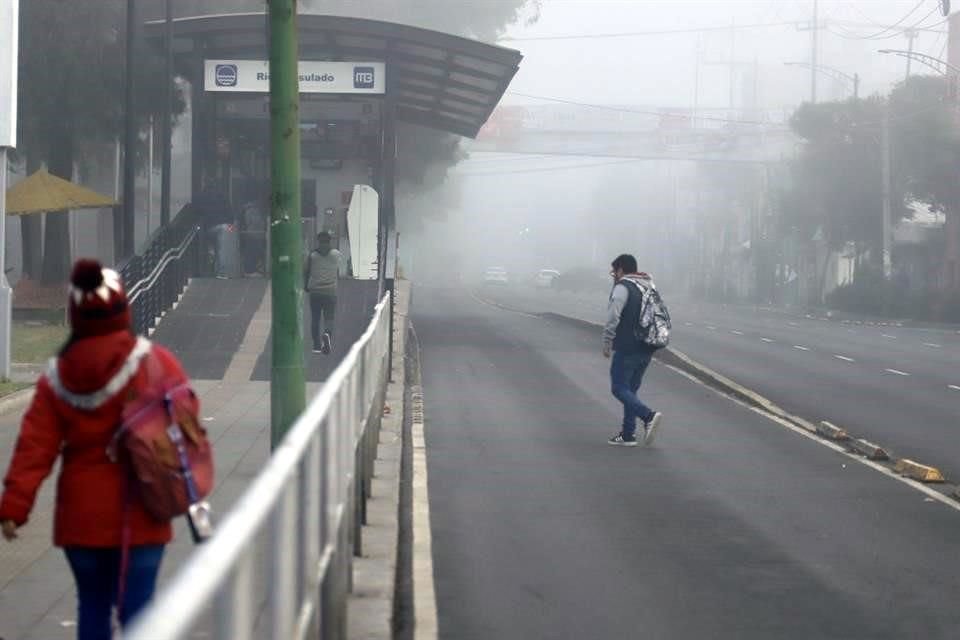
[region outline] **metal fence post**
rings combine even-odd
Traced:
[[[269,608],[272,633],[270,637],[280,639],[292,637],[296,593],[295,581],[296,545],[296,509],[297,505],[296,484],[288,483],[283,490],[273,518],[272,529],[272,547],[270,553],[272,572]]]

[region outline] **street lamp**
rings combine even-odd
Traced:
[[[915,60],[942,75],[949,75],[950,72],[955,75],[960,74],[960,67],[955,66],[944,60],[925,54],[913,51],[903,50],[881,49],[877,51],[882,54],[891,54]]]
[[[787,66],[796,66],[810,69],[814,69],[824,75],[836,80],[839,80],[849,85],[852,85],[853,97],[856,100],[859,96],[859,75],[855,73],[851,75],[838,69],[824,65],[816,65],[815,67],[808,62],[783,62]]]

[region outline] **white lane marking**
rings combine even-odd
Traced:
[[[887,334],[881,334],[883,338],[884,337],[890,339],[896,339],[896,336],[891,335]]]
[[[941,348],[942,345],[934,343],[923,343],[923,346],[925,346],[933,348]]]
[[[765,337],[761,337],[761,340],[767,343],[772,343],[775,341],[773,340]]]
[[[788,325],[793,326],[799,326],[799,324],[795,322],[788,322]]]
[[[953,390],[960,391],[960,386],[954,385],[950,384],[952,385],[948,385],[948,388]]]
[[[693,326],[693,323],[691,322],[685,322],[684,325],[687,326]]]
[[[469,291],[468,294],[473,300],[483,305],[503,311],[509,312],[536,319],[542,319],[539,315],[508,307],[480,297],[475,292]]]
[[[714,326],[709,326],[709,325],[705,327],[709,330],[714,331],[716,330],[716,327]]]
[[[834,357],[841,360],[848,362],[854,362],[856,361],[852,358],[851,358],[837,354],[834,354]]]
[[[731,333],[737,335],[741,336],[744,335],[743,332],[736,330],[731,330]]]
[[[805,351],[809,351],[811,350],[807,347],[798,345],[793,345],[793,348],[799,350]]]
[[[885,369],[885,371],[894,374],[902,376],[910,376],[911,374],[909,373],[894,369],[888,369]]]
[[[787,420],[762,409],[751,405],[712,386],[703,382],[690,374],[671,365],[664,365],[668,368],[697,384],[747,409],[765,417],[774,422],[810,440],[845,456],[851,460],[869,467],[894,480],[902,483],[924,494],[946,506],[960,512],[960,503],[926,486],[919,482],[900,475],[878,463],[870,460],[848,451],[842,446],[824,439]]]

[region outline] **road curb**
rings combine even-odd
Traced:
[[[346,640],[390,640],[394,637],[393,626],[397,595],[397,575],[400,562],[402,455],[406,392],[405,353],[409,306],[409,285],[405,282],[397,286],[394,313],[394,331],[392,371],[388,374],[372,476],[361,532],[362,547],[352,561],[352,585],[347,597]]]
[[[864,456],[868,459],[876,461],[885,461],[889,460],[889,454],[881,447],[865,439],[856,439],[851,441],[851,447],[857,452]]]
[[[934,467],[922,464],[906,458],[903,458],[896,461],[894,469],[897,473],[921,482],[928,483],[942,483],[946,481],[940,470]],[[956,489],[953,494],[956,495]]]
[[[0,399],[0,415],[7,415],[16,412],[22,412],[30,403],[34,395],[35,385],[31,387],[14,392]]]
[[[844,429],[833,424],[828,421],[821,421],[817,427],[817,433],[822,436],[835,441],[845,441],[850,439],[849,434]]]
[[[713,388],[734,398],[797,426],[827,441],[845,443],[850,449],[874,462],[890,461],[888,450],[867,440],[854,438],[843,428],[824,420],[817,425],[786,411],[765,397],[739,384],[671,347],[667,347],[656,352],[653,358],[665,365],[674,367]],[[896,459],[892,465],[884,465],[888,470],[892,466],[893,472],[924,484],[945,484],[946,479],[939,469],[907,459]],[[601,324],[580,318],[546,311],[542,317],[592,329],[602,328]],[[947,487],[942,491],[943,495],[960,501],[960,486]]]

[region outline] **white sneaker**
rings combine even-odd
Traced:
[[[663,414],[659,412],[654,412],[653,416],[650,418],[649,422],[645,423],[644,429],[645,431],[643,441],[645,445],[650,445],[654,441],[659,424],[663,416]]]

